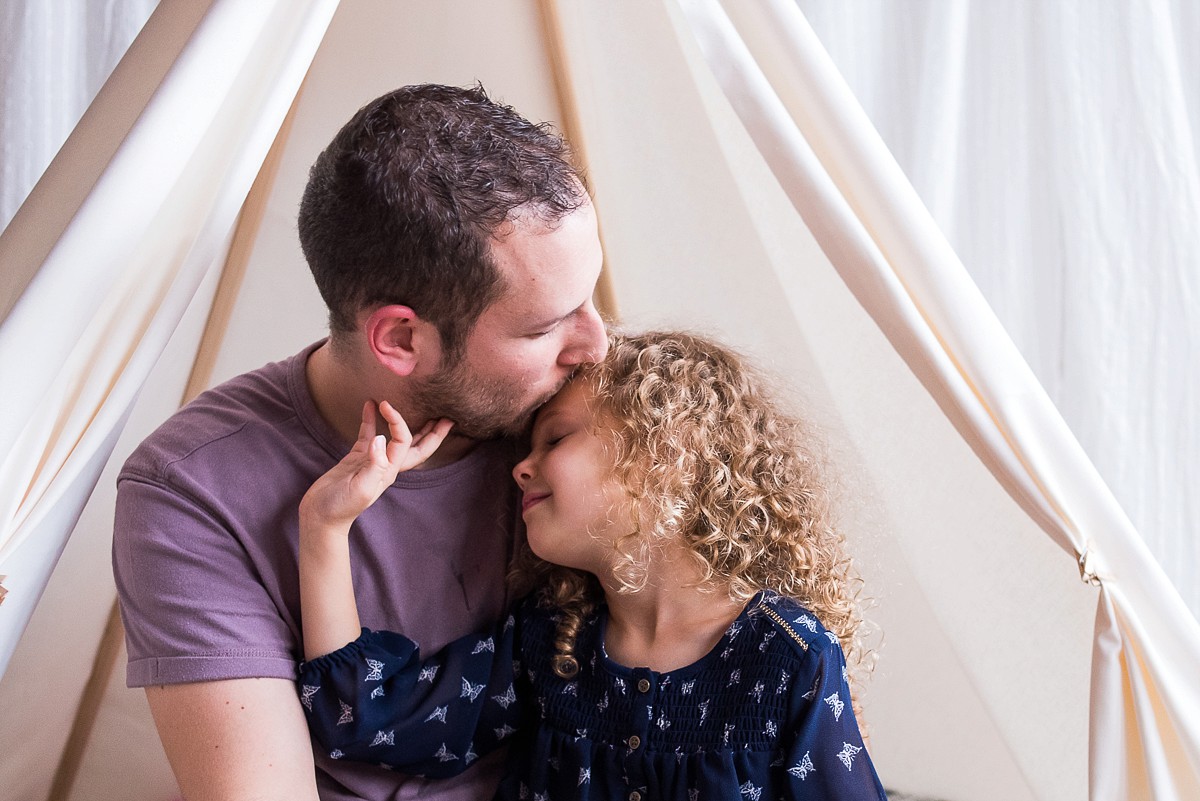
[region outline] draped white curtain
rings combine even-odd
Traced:
[[[1200,3],[1165,1],[1102,3],[1072,0],[1004,2],[796,0],[846,82],[1088,455],[1194,614],[1200,616],[1200,492],[1200,347],[1200,49]]]
[[[42,0],[11,0],[0,5],[0,230],[4,229],[157,4],[158,0]]]
[[[684,0],[681,4],[722,89],[780,185],[844,280],[989,469],[1029,514],[1079,564],[1084,577],[1102,587],[1093,657],[1089,797],[1115,801],[1127,798],[1187,799],[1200,793],[1200,691],[1200,630],[1057,413],[818,43],[811,28],[791,0],[767,0],[754,4],[708,0]]]
[[[139,390],[210,267],[223,260],[225,244],[252,183],[298,89],[337,4],[336,0],[244,3],[220,0],[206,6],[182,0],[165,0],[146,28],[154,32],[121,63],[119,89],[103,92],[0,239],[0,316],[0,374],[3,378],[5,413],[0,419],[0,574],[8,573],[6,602],[0,609],[0,675],[6,665],[53,567],[118,437]]]

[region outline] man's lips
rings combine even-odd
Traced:
[[[522,512],[523,514],[530,508],[550,496],[550,493],[529,493],[522,496]]]

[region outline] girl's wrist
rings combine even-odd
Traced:
[[[309,498],[305,496],[299,504],[298,513],[301,535],[309,532],[315,535],[334,534],[338,533],[347,534],[353,518],[344,521],[333,519],[316,508],[318,504],[309,502]]]
[[[344,547],[348,542],[349,524],[337,523],[321,519],[306,519],[302,514],[299,529],[300,546],[307,550],[323,550],[331,546]]]

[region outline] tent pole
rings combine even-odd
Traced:
[[[123,631],[118,609],[114,602],[107,620],[96,656],[59,763],[48,796],[49,801],[65,801],[69,798],[83,758],[84,752],[98,716],[100,706],[121,650]]]
[[[577,166],[586,175],[588,171],[586,143],[568,57],[564,30],[557,0],[538,0],[552,69],[552,75],[562,117],[561,128],[567,139],[571,144]],[[605,318],[614,322],[619,320],[619,312],[607,262],[607,249],[603,247],[604,242],[602,226],[598,224],[601,244],[605,254],[605,261],[595,290],[595,304]],[[600,216],[597,208],[598,221]]]
[[[198,349],[196,359],[181,402],[185,404],[209,387],[215,365],[232,313],[265,212],[271,189],[276,179],[284,147],[290,135],[298,102],[303,93],[307,77],[301,85],[241,210],[230,247]]]

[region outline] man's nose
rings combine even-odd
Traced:
[[[563,366],[572,366],[588,363],[595,363],[604,359],[608,349],[608,336],[606,326],[593,304],[589,301],[584,313],[578,322],[572,339],[560,354],[559,363]]]

